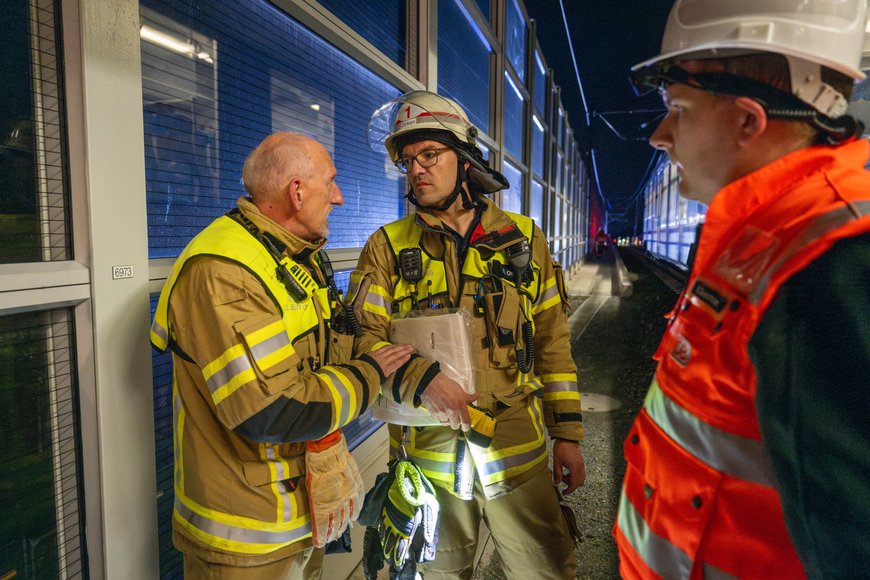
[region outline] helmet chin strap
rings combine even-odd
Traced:
[[[468,176],[461,155],[457,163],[457,176],[455,188],[451,194],[439,205],[424,205],[419,202],[411,186],[405,196],[411,204],[418,208],[433,211],[445,211],[451,207],[461,193],[463,197],[463,209],[472,209],[478,206],[477,194],[470,194],[462,184],[468,182]]]

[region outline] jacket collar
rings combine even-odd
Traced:
[[[482,203],[480,220],[470,236],[470,245],[482,245],[494,250],[499,250],[511,243],[498,243],[499,234],[503,234],[516,226],[515,222],[494,202],[488,198],[480,197]],[[418,210],[415,216],[415,222],[425,231],[429,231],[439,234],[448,235],[445,226],[439,218],[429,212]],[[476,211],[472,209],[466,211]]]
[[[264,233],[269,235],[285,247],[284,252],[289,258],[302,257],[307,258],[321,249],[326,243],[325,238],[313,243],[298,237],[270,218],[262,214],[250,198],[242,196],[238,199],[237,204],[240,211]]]

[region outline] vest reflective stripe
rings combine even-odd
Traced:
[[[356,406],[356,396],[355,391],[347,378],[338,374],[327,368],[324,368],[319,371],[314,373],[323,384],[326,385],[330,392],[334,401],[336,409],[336,421],[331,430],[332,431],[349,423],[352,418],[351,412]]]
[[[241,264],[258,277],[271,295],[278,302],[286,331],[291,342],[306,331],[319,324],[317,308],[307,308],[308,302],[296,303],[276,276],[274,260],[257,240],[239,223],[227,216],[222,216],[214,221],[191,241],[176,261],[172,271],[164,284],[155,313],[151,331],[151,343],[160,350],[166,350],[171,334],[168,316],[169,299],[173,288],[187,260],[199,255],[209,255],[223,257]],[[319,301],[321,315],[326,319],[330,318],[331,311],[326,288],[318,288],[309,302]],[[289,269],[296,263],[286,257],[281,260]],[[254,335],[263,330],[258,328]]]
[[[230,551],[251,554],[263,554],[272,552],[299,540],[311,533],[310,517],[306,516],[296,519],[290,524],[272,524],[246,518],[231,517],[202,507],[188,499],[181,498],[176,490],[173,518],[198,539],[209,545]]]
[[[222,257],[240,264],[257,277],[277,303],[281,319],[251,331],[242,337],[243,342],[232,346],[201,370],[215,405],[219,404],[244,384],[256,379],[254,364],[262,370],[268,370],[294,353],[292,342],[322,323],[328,324],[331,312],[326,288],[318,288],[308,300],[297,303],[277,278],[275,261],[246,229],[231,218],[224,216],[215,221],[194,238],[178,259],[161,292],[152,327],[151,339],[155,347],[165,350],[172,334],[169,322],[169,300],[171,292],[187,261],[198,255]],[[244,518],[205,508],[185,495],[185,459],[196,460],[185,456],[186,415],[173,376],[173,404],[176,502],[173,519],[192,536],[207,545],[233,552],[249,554],[267,554],[297,541],[311,534],[310,517],[299,512],[308,506],[299,506],[295,497],[281,482],[293,477],[290,467],[271,445],[260,444],[260,459],[268,468],[271,481],[269,487],[275,500],[275,522]],[[333,393],[338,409],[336,423],[347,423],[350,410],[356,404],[355,393],[337,377],[321,372],[319,378]],[[281,262],[289,268],[296,264],[286,256]]]
[[[419,247],[424,228],[416,222],[416,213],[382,227],[397,261],[399,252],[403,249]],[[444,261],[430,258],[426,252],[422,252],[424,278],[417,284],[418,296],[425,296],[427,292],[438,294],[448,291]],[[489,273],[489,262],[495,261],[509,266],[502,252],[497,252],[487,260],[483,260],[477,248],[471,246],[467,252],[461,275],[478,280]],[[405,312],[412,307],[403,300],[411,295],[410,285],[399,276],[395,284],[392,300],[400,300],[400,311]],[[521,232],[531,244],[534,231],[534,222],[528,217],[508,212],[503,212],[513,220]],[[533,295],[540,293],[537,269],[533,268],[534,278],[531,287]],[[426,283],[431,281],[431,287]]]
[[[386,318],[391,318],[391,310],[390,301],[387,291],[381,287],[374,284],[370,284],[367,290],[364,302],[361,309]]]
[[[552,307],[561,304],[561,294],[558,286],[556,277],[555,276],[545,281],[542,285],[542,291],[536,302],[533,310],[536,314]]]
[[[276,495],[277,500],[277,522],[284,522],[292,520],[293,516],[297,511],[297,506],[294,495],[288,493],[281,482],[290,479],[290,475],[289,466],[285,460],[279,456],[276,449],[271,444],[261,444],[261,458],[266,461],[270,471],[273,491]]]
[[[252,364],[243,345],[237,344],[226,351],[217,359],[202,369],[203,375],[215,404],[218,404],[240,387],[256,377]]]
[[[150,330],[152,344],[160,350],[165,351],[168,345],[168,334],[166,328],[160,324],[156,318],[155,318]]]
[[[643,560],[646,565],[657,574],[666,579],[684,579],[689,578],[693,563],[688,555],[665,539],[650,530],[640,513],[635,508],[623,491],[620,498],[617,524],[620,531],[627,541]]]
[[[772,472],[761,440],[750,439],[720,430],[702,421],[669,398],[661,389],[656,379],[654,378],[644,403],[644,407],[652,420],[672,439],[689,453],[712,468],[736,478],[745,480],[769,487],[773,486]]]
[[[793,258],[796,253],[807,246],[812,240],[820,238],[825,234],[840,227],[857,218],[856,212],[866,217],[870,212],[870,201],[859,201],[832,211],[818,217],[790,242],[788,249],[782,253],[775,263],[769,266],[760,279],[757,286],[748,297],[753,304],[759,304],[766,291],[772,278],[783,265]]]

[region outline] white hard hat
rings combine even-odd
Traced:
[[[470,122],[465,112],[455,101],[428,91],[414,91],[405,94],[383,105],[373,113],[368,126],[368,143],[373,150],[385,150],[394,163],[398,158],[399,152],[396,147],[396,138],[414,132],[446,131],[457,138],[456,145],[472,149],[476,147],[477,130]]]
[[[867,0],[676,0],[668,19],[659,55],[632,67],[636,70],[667,60],[717,58],[762,52],[783,54],[789,62],[793,94],[823,114],[834,118],[844,114],[848,104],[844,96],[821,81],[820,66],[826,66],[858,81],[866,78],[860,67],[867,14]]]

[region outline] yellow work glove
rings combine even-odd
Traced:
[[[321,439],[306,443],[305,461],[306,465],[306,484],[308,495],[314,546],[320,548],[341,536],[352,520],[356,520],[363,501],[364,489],[361,477],[355,461],[348,450],[344,436],[339,429]]]
[[[394,569],[402,569],[407,560],[422,562],[433,560],[437,546],[437,523],[439,512],[439,505],[432,485],[415,464],[407,460],[398,462],[395,466],[395,478],[387,493],[378,530],[385,559]]]

